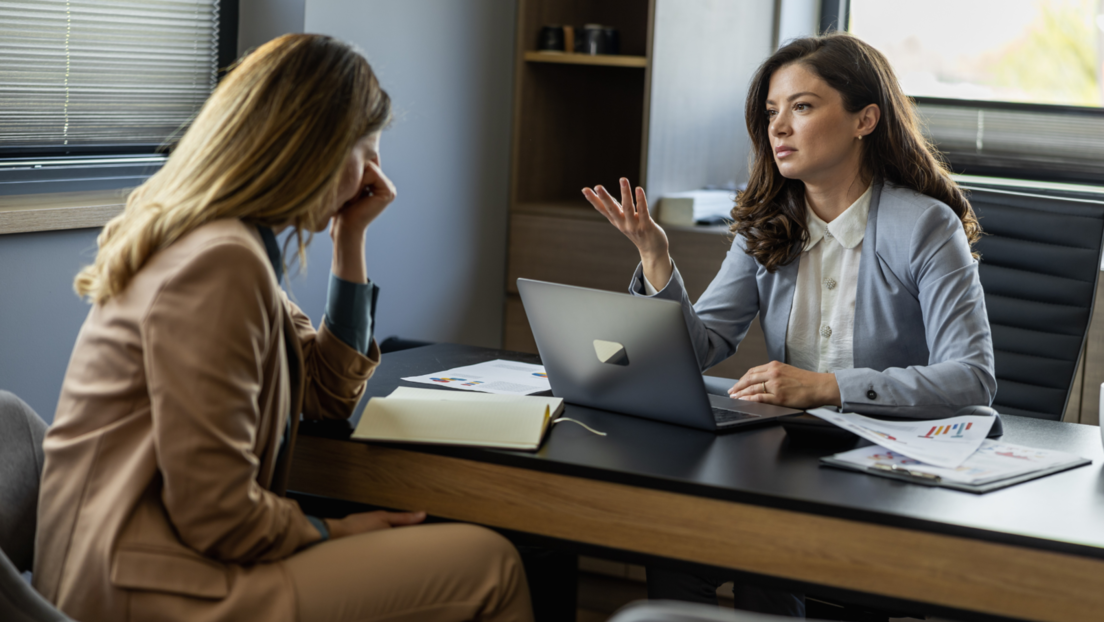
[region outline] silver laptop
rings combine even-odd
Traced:
[[[553,394],[568,402],[706,430],[719,431],[751,425],[804,411],[708,394],[679,303],[520,278],[517,285]]]

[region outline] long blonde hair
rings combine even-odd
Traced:
[[[202,225],[218,219],[235,218],[270,227],[292,224],[298,241],[301,262],[311,233],[326,223],[316,221],[335,198],[342,165],[357,140],[384,127],[390,118],[390,100],[364,57],[347,44],[326,36],[294,34],[272,40],[241,60],[214,91],[161,170],[130,194],[124,211],[105,226],[98,239],[99,250],[94,263],[81,270],[73,283],[77,294],[99,304],[122,292],[151,256]]]

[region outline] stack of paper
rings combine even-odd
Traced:
[[[468,445],[521,450],[537,450],[551,420],[563,410],[563,399],[557,398],[482,394],[400,387],[386,398],[371,398],[365,408],[357,428],[352,435],[352,439],[437,444]]]
[[[972,485],[982,485],[1056,468],[1076,466],[1082,460],[1076,456],[1058,451],[1032,448],[986,439],[979,449],[961,464],[953,468],[935,466],[921,462],[878,446],[860,448],[832,456],[835,460],[845,462],[860,468],[885,470],[923,478],[927,476],[943,481]]]
[[[420,376],[402,378],[402,380],[469,391],[481,392],[505,395],[525,395],[550,390],[550,386],[544,366],[499,359],[468,366],[459,367]]]
[[[985,439],[994,421],[994,417],[973,415],[930,421],[885,421],[851,413],[839,413],[818,407],[807,412],[835,424],[883,447],[922,462],[943,467],[954,468],[960,465],[975,452]]]
[[[1064,452],[1032,448],[986,439],[994,419],[986,416],[962,416],[939,420],[894,422],[875,419],[852,413],[838,413],[822,408],[807,411],[877,444],[823,458],[822,462],[834,466],[976,492],[983,492],[1092,462]]]

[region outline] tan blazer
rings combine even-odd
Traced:
[[[55,421],[44,440],[46,458],[39,503],[34,572],[35,587],[70,616],[85,622],[100,620],[294,620],[294,592],[279,562],[321,538],[294,501],[281,497],[288,459],[276,464],[282,441],[292,451],[299,418],[292,418],[290,438],[284,438],[288,414],[303,412],[308,418],[349,417],[380,356],[374,341],[366,358],[321,327],[316,333],[307,317],[281,291],[256,229],[235,219],[208,223],[152,257],[122,294],[93,307],[78,337],[63,385]]]

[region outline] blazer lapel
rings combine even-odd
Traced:
[[[785,361],[785,344],[791,310],[795,291],[799,265],[799,259],[777,269],[774,274],[768,273],[760,266],[758,278],[761,298],[760,319],[770,360]]]
[[[288,382],[290,386],[290,413],[281,413],[289,422],[283,427],[286,431],[277,456],[271,490],[282,496],[286,491],[290,470],[290,464],[293,453],[301,413],[303,409],[304,389],[303,358],[302,350],[295,327],[288,313],[283,313],[283,333],[287,358]]]
[[[884,183],[877,183],[872,190],[867,222],[863,240],[856,294],[852,349],[855,368],[870,366],[873,354],[879,346],[877,339],[877,328],[871,306],[878,296],[875,285],[879,278],[881,268],[877,253],[877,227],[880,202]]]

